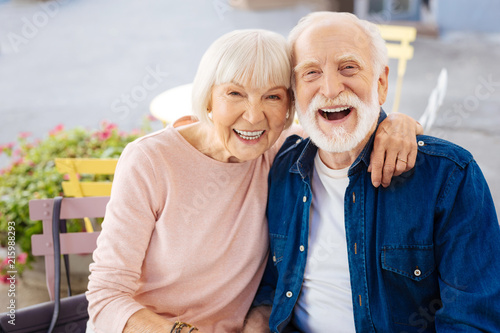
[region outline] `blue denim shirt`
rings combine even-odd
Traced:
[[[500,230],[490,191],[478,166],[469,152],[449,142],[429,136],[418,136],[418,155],[415,168],[394,179],[388,188],[373,188],[367,169],[373,142],[373,136],[348,171],[349,183],[345,195],[345,224],[355,326],[357,332],[500,332]],[[307,258],[310,208],[312,196],[311,179],[317,147],[308,139],[293,136],[288,138],[275,159],[269,177],[269,201],[267,210],[270,238],[270,256],[264,277],[253,305],[273,305],[270,321],[271,332],[296,332],[291,323],[294,307],[300,292]],[[386,116],[382,111],[379,122]]]

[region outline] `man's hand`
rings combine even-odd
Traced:
[[[381,183],[383,187],[388,187],[393,176],[398,176],[414,167],[417,155],[417,145],[415,137],[423,133],[423,128],[419,123],[409,116],[401,113],[392,113],[380,124],[376,133],[374,141],[374,147],[371,156],[371,161],[367,172],[371,172],[371,177],[373,186],[378,187]]]
[[[269,325],[269,320],[271,312],[271,306],[259,306],[250,309],[249,313],[247,315],[243,329],[241,333],[265,333],[270,332]]]

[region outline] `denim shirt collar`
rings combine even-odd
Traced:
[[[318,148],[313,142],[309,139],[296,162],[292,164],[291,169],[290,167],[289,172],[293,173],[297,173],[301,175],[302,179],[306,178],[310,173],[311,169],[314,164],[314,159],[316,155]],[[348,173],[349,177],[359,171],[361,167],[360,162],[364,163],[367,168],[370,163],[370,157],[373,146],[373,141],[377,130],[380,123],[388,116],[381,107],[380,115],[378,119],[377,126],[375,130],[370,137],[367,143],[359,155],[349,169]]]

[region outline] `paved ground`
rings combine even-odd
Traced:
[[[20,131],[32,132],[35,137],[42,137],[60,122],[67,127],[84,126],[95,128],[103,118],[116,123],[122,128],[129,130],[139,126],[143,116],[148,114],[149,103],[157,95],[167,89],[192,81],[199,59],[210,43],[223,33],[240,28],[266,28],[286,35],[301,17],[313,8],[305,5],[278,10],[251,12],[234,10],[227,5],[227,0],[139,1],[60,0],[56,1],[0,0],[0,144],[12,141]],[[449,87],[437,120],[430,134],[445,138],[465,147],[473,153],[489,182],[497,208],[500,207],[500,67],[500,35],[448,34],[439,39],[419,36],[414,44],[415,56],[409,63],[404,82],[400,110],[418,119],[423,112],[441,69],[447,68],[449,76]],[[28,297],[18,304],[23,307],[40,299]],[[390,92],[387,109],[392,105],[393,91]],[[144,93],[129,97],[135,91]],[[390,80],[394,83],[394,72]]]

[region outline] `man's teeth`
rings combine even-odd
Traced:
[[[321,115],[324,119],[332,121],[335,120],[339,120],[343,118],[349,114],[351,110],[351,107],[347,107],[343,106],[345,107],[331,108],[326,108],[319,109]]]
[[[326,112],[338,112],[345,111],[350,109],[350,107],[340,107],[338,108],[330,108],[320,109],[321,111]]]
[[[246,140],[254,140],[260,137],[264,132],[264,131],[265,130],[252,132],[246,131],[235,130],[237,129],[233,130],[242,138]]]

